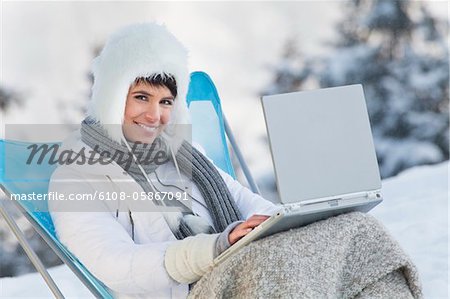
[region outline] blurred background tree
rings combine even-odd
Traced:
[[[15,276],[26,273],[36,271],[20,245],[6,224],[5,220],[1,216],[0,221],[0,277],[11,276]],[[29,223],[21,213],[11,205],[5,205],[5,207],[14,218],[23,231],[31,246],[41,258],[45,265],[49,267],[61,264],[59,259],[51,250],[35,231]],[[18,92],[0,85],[0,113],[6,113],[14,105],[22,106],[23,102],[23,98]],[[0,192],[0,196],[4,196],[3,193]]]
[[[4,86],[0,86],[0,110],[2,113],[7,111],[8,108],[13,104],[22,104],[22,98],[14,91]]]
[[[4,219],[0,216],[0,277],[12,277],[36,271],[16,238],[10,230]],[[17,223],[24,233],[26,238],[35,252],[41,259],[43,263],[47,268],[62,264],[61,260],[54,253],[33,228],[23,214],[12,205],[5,205],[5,207]],[[56,104],[65,124],[73,125],[75,119],[79,119],[79,116],[85,114],[85,108],[87,100],[90,96],[90,90],[93,83],[93,77],[90,72],[85,75],[90,89],[86,91],[86,96],[81,100],[75,100],[66,102],[59,98]],[[23,105],[23,98],[18,92],[0,86],[0,113],[7,113],[9,108],[13,105]],[[92,52],[92,58],[98,55],[102,45],[94,45]],[[5,195],[0,190],[0,197]]]
[[[330,54],[319,57],[303,57],[290,40],[286,43],[285,52],[278,66],[273,68],[274,76],[273,83],[265,89],[265,93],[289,92],[314,87],[322,88],[352,84],[363,84],[382,178],[393,176],[407,168],[417,165],[437,163],[449,159],[449,117],[448,113],[449,77],[448,47],[446,41],[448,23],[432,16],[423,3],[408,1],[374,0],[353,0],[343,3],[344,16],[337,26],[337,39],[330,44]]]

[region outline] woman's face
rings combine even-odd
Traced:
[[[158,135],[160,135],[168,122],[169,122],[174,102],[174,98],[169,89],[164,86],[154,86],[140,81],[139,83],[131,85],[127,96],[124,117],[124,122],[122,127],[124,135],[126,139],[133,142],[152,143]]]

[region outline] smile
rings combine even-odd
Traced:
[[[140,123],[135,123],[139,126],[145,130],[149,132],[155,132],[159,127],[160,126],[153,127],[147,126]]]

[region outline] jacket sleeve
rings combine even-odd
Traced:
[[[98,201],[95,212],[57,211],[63,209],[58,201],[50,201],[49,207],[59,240],[100,280],[114,291],[121,293],[136,294],[156,291],[173,287],[179,284],[170,278],[164,266],[164,257],[166,249],[170,244],[178,241],[158,242],[147,244],[135,244],[126,230],[116,219],[114,215],[103,202]],[[58,168],[52,177],[49,187],[49,191],[61,193],[67,196],[70,194],[91,193],[95,192],[92,185],[85,179],[79,176],[77,172]],[[59,179],[68,179],[72,181],[64,183]],[[76,184],[72,180],[77,180]]]
[[[165,263],[166,270],[173,279],[181,283],[192,283],[200,279],[204,274],[212,269],[213,265],[213,259],[215,258],[216,242],[219,234],[197,234],[197,235],[186,238],[170,245],[166,250]]]
[[[229,190],[244,218],[247,219],[255,214],[266,215],[270,216],[272,215],[281,209],[281,207],[276,205],[260,196],[260,195],[254,193],[250,190],[242,185],[236,180],[227,173],[220,169],[221,168],[216,167],[219,172],[227,185]]]

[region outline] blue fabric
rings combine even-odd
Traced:
[[[0,140],[0,184],[7,193],[12,194],[46,194],[48,190],[49,178],[58,164],[51,165],[49,162],[50,155],[46,155],[46,158],[39,164],[37,157],[28,165],[27,160],[30,154],[29,146],[33,144],[25,142]],[[46,200],[16,200],[13,202],[26,212],[25,216],[50,246],[74,272],[78,274],[81,280],[103,298],[113,298],[110,290],[99,281],[61,244],[57,238],[54,226],[48,210]],[[48,146],[59,145],[59,143],[47,143]]]
[[[214,164],[229,174],[234,178],[236,177],[231,161],[226,140],[223,115],[221,107],[221,102],[214,84],[209,76],[203,72],[192,72],[191,79],[187,96],[187,103],[190,110],[192,121],[192,141],[200,144],[204,149],[207,156],[213,160]]]

